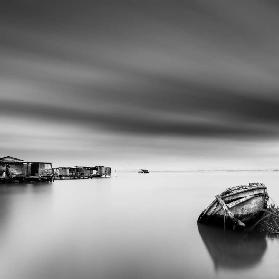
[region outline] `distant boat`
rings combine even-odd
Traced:
[[[265,185],[261,183],[249,183],[249,185],[245,185],[228,188],[227,190],[216,196],[214,200],[200,215],[198,219],[199,223],[222,225],[226,227],[238,228],[243,227],[255,220],[262,215],[262,210],[266,208],[267,204],[268,196]]]
[[[145,169],[141,169],[137,172],[140,173],[149,173],[149,170]]]

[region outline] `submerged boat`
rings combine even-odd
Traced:
[[[237,228],[243,228],[250,224],[262,215],[263,211],[267,206],[268,197],[267,190],[266,186],[261,183],[249,183],[249,185],[245,185],[237,186],[229,188],[225,191],[215,197],[214,201],[201,213],[198,219],[198,223],[210,224],[223,225],[224,227]]]

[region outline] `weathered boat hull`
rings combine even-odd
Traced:
[[[263,184],[257,183],[252,183],[247,186],[239,186],[230,188],[216,197],[214,201],[202,212],[198,219],[198,222],[203,223],[210,224],[223,225],[227,227],[235,227],[237,221],[241,226],[245,226],[251,224],[262,215],[262,210],[266,208],[267,206],[268,195],[267,194],[266,188]]]

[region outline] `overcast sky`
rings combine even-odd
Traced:
[[[0,155],[12,155],[28,160],[51,160],[55,165],[104,164],[119,168],[131,168],[146,167],[156,169],[235,168],[279,168],[279,78],[279,1],[205,1],[121,0],[117,1],[71,0],[2,0],[0,12]]]

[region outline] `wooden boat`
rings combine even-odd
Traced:
[[[140,173],[149,173],[149,170],[145,169],[141,169],[137,172]]]
[[[265,185],[261,183],[249,183],[249,185],[245,185],[237,186],[229,188],[221,194],[216,196],[214,200],[200,215],[198,219],[199,224],[200,223],[222,225],[225,227],[236,228],[242,228],[250,224],[262,215],[262,210],[267,207],[267,203],[268,197],[267,190]]]

